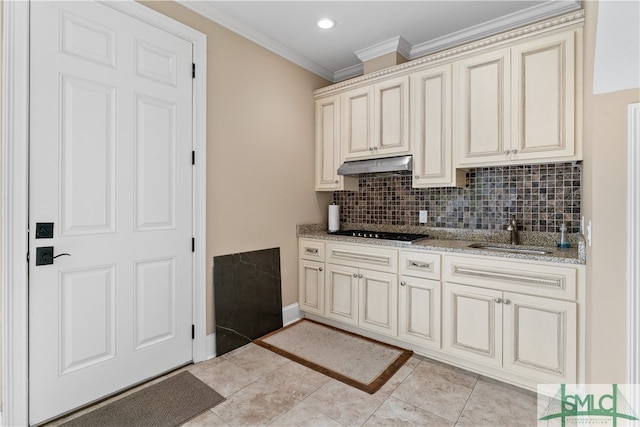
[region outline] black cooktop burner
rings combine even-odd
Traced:
[[[427,238],[430,236],[423,234],[400,233],[394,232],[381,232],[361,230],[341,230],[334,232],[328,232],[332,235],[348,236],[378,239],[406,242],[410,242],[421,239]]]

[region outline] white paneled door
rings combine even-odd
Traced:
[[[31,6],[30,127],[29,394],[30,423],[38,423],[192,361],[192,75],[192,44],[103,4],[86,1],[65,3],[33,2]]]

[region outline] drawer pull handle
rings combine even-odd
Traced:
[[[412,261],[410,261],[410,266],[420,268],[430,268],[430,264],[428,263],[419,263]]]
[[[316,248],[305,248],[305,252],[307,253],[314,254],[318,254],[318,249]]]
[[[353,252],[345,250],[333,249],[331,256],[333,258],[340,259],[355,260],[370,263],[374,263],[380,265],[391,265],[391,261],[389,256]]]
[[[495,298],[494,302],[498,304],[502,303],[502,299],[500,298]]]

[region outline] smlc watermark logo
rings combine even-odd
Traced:
[[[538,426],[609,426],[620,427],[627,426],[640,427],[640,421],[638,417],[638,403],[640,399],[640,384],[544,384],[538,386]]]

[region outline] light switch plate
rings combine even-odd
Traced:
[[[419,223],[424,224],[426,224],[428,220],[428,211],[426,210],[420,210],[419,213]]]

